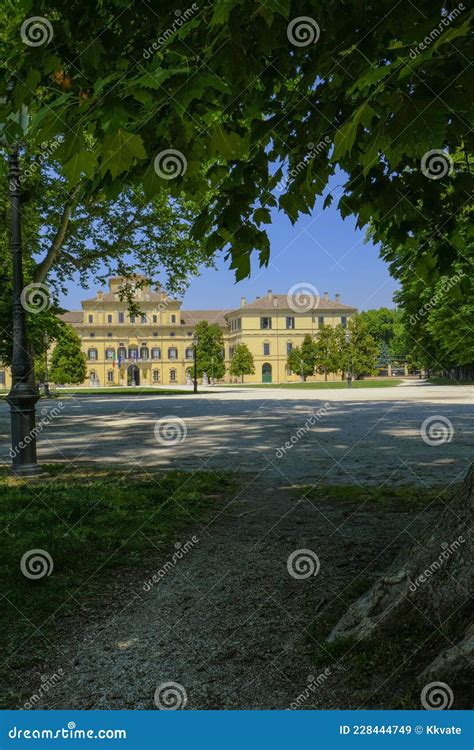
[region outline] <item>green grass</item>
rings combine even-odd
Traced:
[[[186,473],[178,471],[132,474],[126,472],[88,469],[65,473],[61,466],[46,466],[50,479],[27,483],[0,473],[0,522],[3,533],[0,549],[0,684],[10,686],[0,699],[0,708],[17,707],[27,699],[16,676],[49,660],[56,664],[57,654],[52,644],[60,638],[61,627],[82,609],[84,615],[104,610],[109,600],[119,596],[128,576],[133,583],[132,589],[141,593],[142,575],[147,571],[155,572],[175,551],[175,542],[185,544],[193,534],[202,537],[197,524],[213,517],[222,508],[233,491],[235,481],[232,475],[207,472]],[[33,581],[22,574],[20,564],[24,553],[38,548],[48,552],[54,563],[52,574]]]
[[[79,388],[60,388],[56,390],[54,395],[58,397],[69,395],[108,395],[113,396],[117,395],[140,396],[186,395],[192,392],[187,390],[151,388],[130,387],[118,388]]]
[[[263,383],[255,384],[222,384],[228,387],[263,388],[292,389],[317,389],[321,390],[332,389],[348,389],[346,381],[315,381],[311,382],[284,383],[262,384]],[[364,380],[352,382],[352,388],[379,388],[398,386],[402,381],[398,379],[391,379],[389,380]]]
[[[474,380],[467,380],[459,381],[454,379],[446,378],[433,377],[428,379],[428,382],[433,385],[440,385],[461,386],[474,385]]]
[[[457,487],[453,486],[447,491],[441,486],[426,487],[422,485],[376,486],[335,485],[319,485],[315,487],[305,487],[304,491],[307,498],[315,504],[322,501],[334,500],[343,503],[353,503],[359,506],[364,504],[363,510],[385,510],[405,512],[422,510],[433,503],[432,509],[450,498]]]

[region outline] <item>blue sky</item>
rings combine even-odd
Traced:
[[[286,293],[290,287],[299,282],[309,283],[316,287],[321,295],[327,290],[332,300],[336,292],[340,293],[342,302],[364,309],[393,305],[393,293],[397,288],[397,284],[390,276],[386,265],[378,256],[378,250],[370,243],[364,244],[364,232],[355,229],[355,221],[352,217],[343,220],[334,205],[322,212],[317,207],[310,216],[302,216],[294,226],[282,212],[274,212],[272,225],[267,227],[271,245],[271,259],[268,268],[259,269],[257,254],[253,260],[251,277],[236,284],[234,274],[222,258],[218,261],[216,270],[204,269],[201,276],[193,280],[183,300],[183,309],[231,308],[239,307],[242,295],[249,301],[265,294],[269,288],[275,293]],[[80,300],[92,296],[99,287],[93,285],[87,293],[79,286],[71,284],[69,294],[60,300],[65,309],[80,309]]]

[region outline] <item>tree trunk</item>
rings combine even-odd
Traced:
[[[472,609],[469,595],[472,572],[470,534],[473,517],[474,493],[474,464],[470,469],[462,485],[428,531],[421,543],[417,543],[400,555],[384,576],[376,581],[370,591],[353,604],[330,633],[328,640],[332,641],[340,637],[351,637],[361,640],[380,634],[398,624],[412,622],[445,632],[449,623],[451,629],[456,624],[456,635],[453,639],[451,630],[448,646],[431,663],[426,665],[419,677],[420,683],[429,679],[444,679],[467,669],[468,658],[474,648],[474,629],[471,623]]]

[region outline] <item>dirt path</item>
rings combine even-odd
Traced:
[[[194,531],[199,541],[145,594],[142,580],[135,580],[101,621],[88,625],[78,638],[73,636],[68,647],[70,660],[62,665],[65,676],[36,708],[87,709],[154,709],[154,691],[163,683],[173,682],[184,688],[187,698],[186,709],[281,709],[289,707],[306,688],[309,676],[316,673],[311,660],[310,617],[320,605],[330,603],[335,596],[345,598],[345,588],[357,577],[382,571],[403,545],[419,535],[429,516],[398,512],[379,512],[350,503],[322,500],[315,505],[282,483],[262,482],[262,477],[248,475],[237,498],[205,528]],[[300,548],[310,550],[319,557],[320,567],[318,575],[298,580],[290,575],[286,566],[289,555]],[[323,686],[309,696],[303,708],[342,708],[338,674],[333,673]]]

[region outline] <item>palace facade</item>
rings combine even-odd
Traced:
[[[193,365],[193,335],[196,324],[203,320],[219,325],[224,333],[226,374],[222,382],[236,382],[240,380],[229,375],[230,361],[237,344],[246,343],[254,358],[255,374],[245,376],[244,383],[281,383],[299,381],[299,375],[288,370],[287,357],[292,347],[300,346],[306,334],[316,337],[322,325],[346,325],[349,318],[357,312],[356,308],[341,303],[338,293],[332,301],[326,292],[311,310],[296,312],[286,294],[274,294],[270,289],[266,295],[249,302],[243,297],[239,309],[182,310],[180,301],[169,298],[163,291],[136,287],[134,297],[141,311],[141,315],[129,315],[127,300],[121,300],[120,289],[125,280],[117,277],[109,279],[109,292],[99,291],[94,298],[83,300],[81,311],[66,312],[62,317],[79,335],[87,361],[87,378],[83,385],[92,386],[145,385],[151,386],[189,383],[189,372]],[[3,371],[4,384],[8,386],[9,374]],[[320,380],[322,376],[316,375],[308,380]]]

